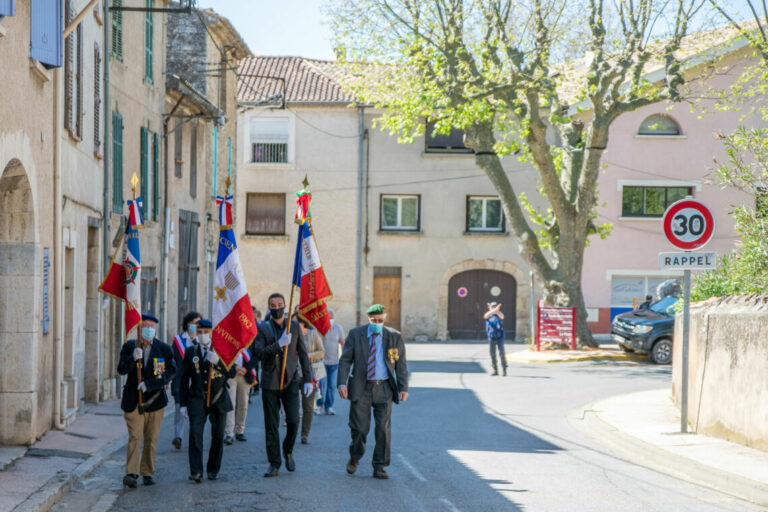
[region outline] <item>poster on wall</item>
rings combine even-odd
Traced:
[[[570,307],[552,307],[542,306],[539,304],[537,308],[538,325],[536,342],[538,351],[542,343],[548,343],[569,345],[572,350],[576,350],[576,308]]]

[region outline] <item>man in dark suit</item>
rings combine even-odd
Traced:
[[[124,386],[121,404],[129,435],[127,450],[126,474],[122,484],[131,488],[136,488],[139,473],[143,476],[143,485],[154,485],[156,447],[165,408],[168,403],[168,399],[165,388],[173,379],[176,372],[176,368],[170,346],[155,337],[158,319],[152,315],[144,314],[139,329],[139,340],[127,340],[121,349],[118,371],[119,375],[128,375]],[[143,437],[143,451],[140,449]]]
[[[198,483],[202,482],[203,460],[203,434],[207,418],[211,422],[211,444],[206,469],[209,480],[216,480],[221,466],[223,451],[224,430],[227,413],[233,408],[228,391],[227,380],[235,375],[234,365],[228,371],[212,347],[210,334],[212,325],[209,320],[203,319],[198,322],[197,344],[185,352],[183,363],[180,392],[181,410],[190,416],[189,452],[190,479]]]
[[[174,406],[175,410],[174,417],[174,436],[172,443],[177,450],[181,450],[184,425],[188,418],[181,412],[180,396],[180,392],[183,363],[184,356],[186,349],[195,346],[197,334],[197,324],[202,318],[200,314],[194,311],[186,314],[183,319],[182,326],[182,332],[175,336],[173,341],[172,348],[175,363],[177,371],[172,383],[171,389],[175,402]]]
[[[370,417],[372,408],[375,421],[375,446],[372,464],[374,469],[373,478],[387,479],[388,475],[384,469],[390,462],[391,422],[392,403],[406,402],[408,395],[408,375],[404,342],[399,332],[383,325],[386,318],[384,305],[376,304],[367,309],[369,324],[352,329],[349,333],[339,362],[338,389],[341,398],[350,400],[349,424],[351,432],[350,457],[346,469],[349,474],[353,474],[365,451],[366,440],[370,429]]]
[[[258,333],[253,343],[253,356],[247,367],[248,372],[255,367],[257,362],[261,362],[261,381],[267,455],[270,465],[265,477],[278,477],[281,461],[279,434],[280,407],[281,402],[286,414],[287,431],[282,446],[282,451],[288,471],[295,471],[295,463],[292,453],[299,427],[299,396],[300,378],[302,391],[307,397],[313,392],[311,367],[298,322],[294,321],[290,322],[290,334],[286,334],[285,299],[280,293],[273,293],[268,300],[270,318],[259,324]],[[287,347],[287,356],[285,364],[285,377],[283,389],[280,384],[285,347]]]

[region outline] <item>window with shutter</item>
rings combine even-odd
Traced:
[[[146,82],[152,84],[153,82],[153,12],[145,12],[145,78]],[[146,0],[146,6],[149,10],[154,7],[154,0]]]
[[[139,194],[141,195],[143,203],[143,212],[146,219],[150,218],[150,212],[151,206],[150,202],[151,196],[149,170],[149,130],[145,127],[142,126],[140,130],[140,189]]]
[[[74,92],[75,70],[75,34],[71,32],[64,42],[64,50],[65,54],[64,61],[65,89],[65,99],[64,110],[65,128],[71,132],[74,132],[75,121],[74,116]],[[65,10],[66,24],[69,25],[74,18],[75,14],[73,0],[66,0]]]
[[[246,197],[246,234],[259,235],[285,235],[286,197],[285,193],[248,193]]]
[[[123,119],[122,115],[117,112],[113,112],[112,123],[113,149],[113,212],[119,214],[123,212]]]
[[[112,22],[111,35],[112,49],[111,51],[112,57],[119,61],[123,61],[123,44],[122,21],[122,11],[112,10]],[[114,7],[122,7],[122,0],[112,0]]]
[[[218,188],[218,127],[214,126],[212,134],[212,196],[215,197],[217,196]]]
[[[197,127],[194,123],[191,127],[190,148],[190,194],[192,198],[196,197],[197,175]]]
[[[30,57],[40,62],[48,69],[61,67],[63,59],[63,23],[64,19],[62,11],[63,7],[61,0],[30,0]]]
[[[153,196],[152,219],[157,222],[158,218],[159,206],[159,137],[157,133],[153,133],[152,165],[152,182]]]
[[[141,302],[142,312],[153,314],[157,314],[156,303],[157,288],[158,282],[156,268],[149,266],[143,266],[141,270]]]
[[[174,159],[175,169],[174,173],[177,178],[182,178],[183,152],[183,124],[181,120],[176,124],[174,140]]]
[[[83,135],[83,58],[83,45],[82,22],[76,27],[76,53],[75,57],[76,61],[75,70],[75,87],[74,122],[75,134],[78,139],[82,139]]]
[[[100,117],[101,101],[101,63],[102,59],[99,44],[95,42],[94,49],[94,132],[94,152],[97,156],[101,154],[101,134]]]
[[[15,0],[0,0],[0,19],[3,16],[15,16]]]
[[[179,233],[178,274],[178,307],[180,318],[189,311],[197,310],[197,279],[199,270],[198,261],[198,232],[200,225],[198,214],[195,212],[179,209]]]

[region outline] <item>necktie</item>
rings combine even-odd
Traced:
[[[374,333],[371,338],[370,347],[370,351],[368,360],[367,373],[367,380],[374,380],[376,367],[376,338],[378,334]]]

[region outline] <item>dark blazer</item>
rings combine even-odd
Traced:
[[[203,358],[203,351],[201,345],[197,344],[186,350],[183,361],[180,391],[180,406],[201,410],[205,408],[209,373],[211,363]],[[233,410],[233,405],[229,396],[227,380],[234,377],[236,373],[233,365],[228,371],[221,360],[213,368],[214,377],[211,383],[211,403],[208,412],[223,414]]]
[[[278,341],[284,330],[273,321],[260,322],[258,326],[258,333],[253,343],[251,361],[247,366],[248,370],[256,367],[256,362],[261,361],[262,365],[260,384],[265,390],[279,390],[282,367],[283,349],[279,346]],[[284,387],[297,377],[299,363],[301,367],[303,383],[312,383],[311,366],[303,340],[300,327],[298,322],[292,320],[291,327],[291,342],[288,346]]]
[[[353,328],[349,333],[339,362],[338,381],[340,385],[347,385],[350,401],[356,401],[362,396],[367,380],[367,367],[370,350],[368,336],[368,325]],[[408,392],[408,375],[405,346],[401,334],[397,331],[385,326],[382,333],[382,346],[389,375],[389,384],[392,391],[394,403],[399,403],[399,392]],[[397,349],[399,358],[393,363],[389,356],[389,349]]]
[[[143,394],[144,406],[140,412],[153,412],[163,408],[169,403],[164,387],[172,381],[177,371],[171,347],[155,337],[151,343],[148,363],[142,367],[142,380],[148,389]],[[129,340],[122,346],[117,370],[120,375],[127,375],[127,379],[123,389],[121,404],[121,409],[126,412],[130,412],[136,409],[138,405],[138,380],[137,361],[134,360],[133,353],[137,345],[137,340]]]
[[[177,402],[179,399],[180,384],[182,380],[182,366],[184,357],[177,347],[175,341],[171,344],[173,356],[177,371],[172,383],[171,388],[172,394]],[[180,336],[183,336],[185,342],[189,345],[186,349],[191,351],[191,347],[197,342],[193,341],[190,344],[190,339],[186,333],[181,333]]]

